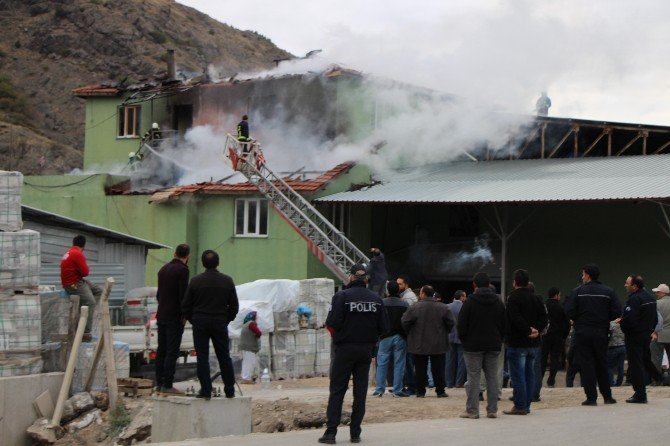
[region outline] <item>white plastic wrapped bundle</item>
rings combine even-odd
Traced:
[[[71,393],[77,393],[83,391],[88,377],[87,375],[91,367],[96,343],[92,342],[83,342],[80,348],[71,389]],[[114,342],[114,354],[117,376],[117,378],[128,378],[130,367],[129,344],[120,342]],[[98,364],[91,390],[101,391],[107,389],[106,369],[103,357]]]
[[[289,352],[291,353],[295,352],[295,337],[294,332],[274,332],[272,338],[272,354],[277,353],[285,353]]]
[[[312,329],[306,329],[295,332],[295,371],[297,377],[313,377],[315,374],[316,352],[316,330]]]
[[[274,379],[289,379],[298,377],[298,374],[296,373],[295,354],[294,352],[289,352],[285,353],[273,353],[271,360],[272,364],[272,373]]]
[[[19,172],[0,171],[0,230],[5,231],[19,231],[22,227],[21,202],[21,198],[23,183],[23,175]]]
[[[4,293],[0,291],[0,358],[4,353],[32,352],[38,356],[41,345],[41,306],[40,297],[36,289],[22,294]]]
[[[38,374],[42,372],[42,360],[38,350],[37,355],[28,353],[24,354],[8,354],[3,357],[0,357],[0,377],[4,377],[21,376],[33,374]]]
[[[40,265],[40,233],[32,230],[22,230],[15,232],[0,232],[0,289],[9,290],[18,289],[24,287],[36,287],[39,285]]]

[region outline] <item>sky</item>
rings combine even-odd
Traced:
[[[302,56],[311,50],[322,49],[321,58],[368,74],[381,76],[457,95],[480,104],[494,104],[495,108],[530,114],[541,91],[546,91],[552,102],[549,116],[664,125],[670,125],[670,27],[666,21],[670,13],[670,2],[662,0],[593,0],[588,2],[577,0],[463,0],[423,1],[341,0],[337,1],[295,0],[272,2],[265,0],[177,0],[237,29],[257,31],[296,56]]]

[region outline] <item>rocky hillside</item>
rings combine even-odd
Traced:
[[[175,48],[176,69],[200,73],[212,64],[224,77],[236,72],[272,67],[272,59],[291,56],[266,38],[252,31],[241,31],[213,19],[193,9],[168,0],[0,0],[0,169],[20,170],[27,174],[63,173],[82,165],[84,101],[71,96],[71,90],[80,86],[108,81],[124,81],[131,83],[148,78],[165,69],[166,49]]]

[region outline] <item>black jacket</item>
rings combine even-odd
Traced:
[[[158,273],[158,283],[157,298],[158,302],[157,319],[168,321],[180,321],[182,317],[180,307],[188,285],[189,273],[188,267],[179,259],[174,259],[162,267]]]
[[[436,355],[446,353],[449,349],[448,336],[455,324],[453,316],[447,305],[441,302],[437,302],[433,297],[426,297],[411,305],[402,317],[401,321],[404,329],[407,334],[407,352],[420,355]]]
[[[474,293],[470,295],[464,303],[459,314],[457,328],[464,350],[470,352],[500,351],[505,331],[505,308],[498,295],[489,288],[477,288]]]
[[[547,325],[548,318],[545,307],[541,299],[532,293],[525,286],[512,291],[508,297],[506,311],[506,325],[507,343],[509,347],[516,348],[534,348],[540,346],[541,340],[539,336],[533,339],[528,337],[531,333],[531,327],[536,329],[541,333]]]
[[[381,336],[389,331],[388,315],[383,308],[382,299],[375,293],[367,289],[364,281],[359,280],[351,283],[347,289],[337,292],[333,297],[330,310],[326,320],[326,325],[334,329],[333,342],[337,345],[350,343],[369,344],[375,344]]]
[[[650,337],[657,324],[658,318],[656,299],[643,289],[630,294],[622,315],[620,326],[626,336],[633,336],[643,334]]]
[[[248,121],[244,120],[243,120],[238,123],[237,130],[238,135],[238,140],[244,142],[249,141],[249,128]]]
[[[565,306],[565,310],[568,318],[574,321],[575,332],[585,328],[592,328],[600,329],[606,332],[609,331],[609,322],[617,318],[621,315],[621,305],[613,289],[597,281],[592,281],[576,287],[566,301]]]
[[[388,279],[388,274],[386,268],[385,259],[384,254],[380,252],[380,254],[372,257],[368,266],[366,269],[366,272],[369,277],[370,283],[372,285],[376,285],[385,284]]]
[[[192,321],[192,319],[207,318],[219,319],[227,323],[235,319],[239,309],[239,304],[234,283],[231,277],[221,273],[215,269],[207,269],[206,271],[192,278],[189,285],[181,307],[182,313],[187,320]]]
[[[549,326],[546,336],[549,337],[566,338],[570,329],[570,323],[563,307],[560,303],[554,299],[547,299],[545,304],[548,312]]]
[[[409,306],[407,302],[403,301],[400,297],[394,296],[390,296],[383,299],[383,307],[387,314],[389,322],[389,331],[380,337],[383,338],[390,337],[395,335],[399,335],[406,339],[406,334],[402,326],[401,320],[402,316],[407,310]]]

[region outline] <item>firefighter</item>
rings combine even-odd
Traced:
[[[248,117],[246,114],[242,116],[242,120],[238,123],[237,128],[237,139],[241,143],[243,153],[247,153],[250,151],[251,147],[252,140],[249,136],[249,130]]]

